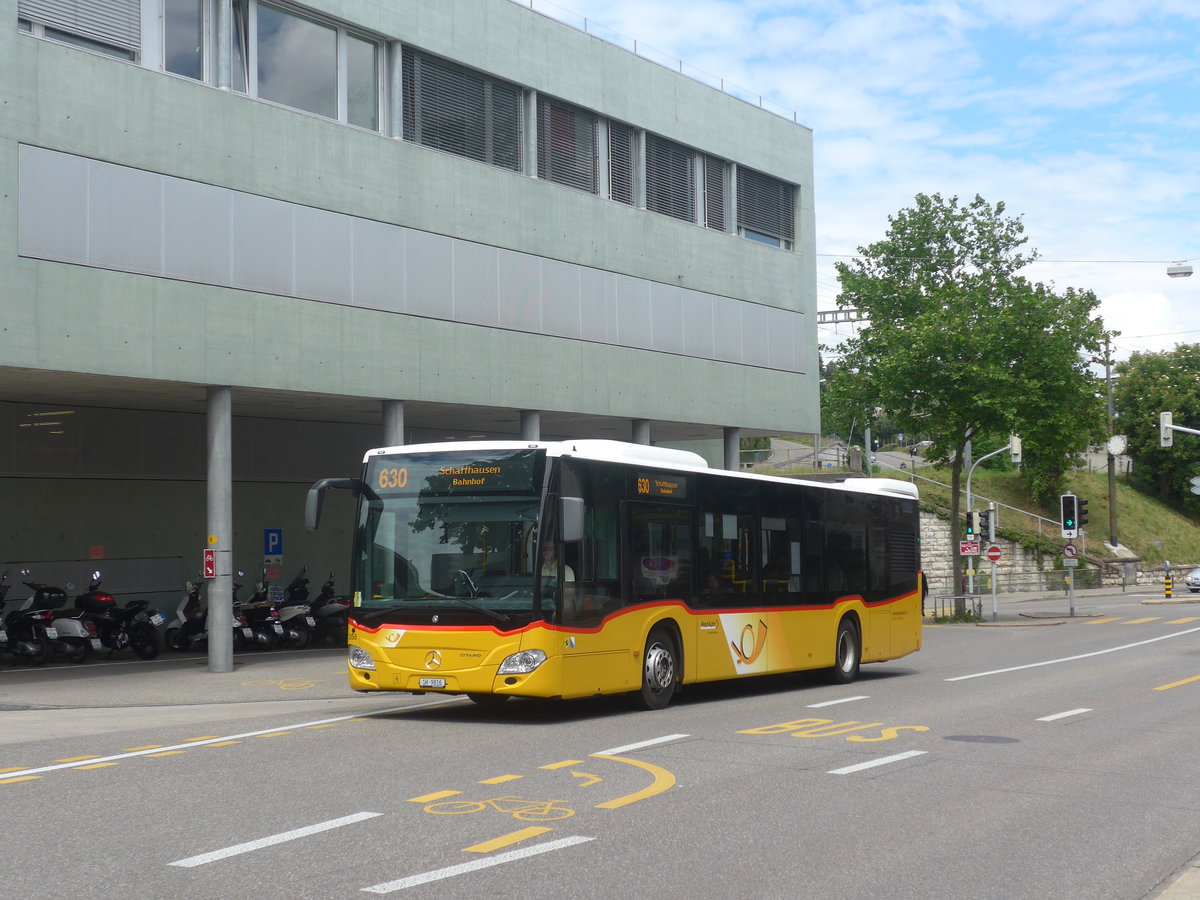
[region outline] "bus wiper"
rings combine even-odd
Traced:
[[[484,614],[496,621],[502,623],[506,623],[511,620],[508,615],[483,607],[471,602],[463,597],[453,596],[446,599],[452,599],[474,610]]]

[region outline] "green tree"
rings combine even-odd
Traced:
[[[1004,217],[1005,204],[991,205],[978,196],[965,206],[955,197],[918,194],[915,206],[890,217],[885,239],[864,248],[853,262],[838,264],[840,307],[858,309],[870,322],[843,345],[843,357],[826,389],[827,402],[837,418],[881,406],[900,431],[930,435],[929,457],[951,464],[952,521],[960,521],[960,495],[966,446],[972,440],[1001,439],[1010,432],[1021,433],[1028,467],[1045,494],[1081,449],[1103,433],[1104,405],[1088,363],[1097,359],[1106,336],[1101,321],[1093,316],[1099,302],[1093,293],[1069,289],[1061,294],[1017,274],[1038,255],[1021,250],[1027,241],[1020,218]],[[961,562],[952,533],[955,585],[961,581]]]
[[[1200,436],[1175,432],[1172,448],[1162,448],[1159,442],[1159,413],[1172,411],[1176,425],[1200,429],[1200,344],[1179,345],[1172,351],[1156,353],[1135,353],[1127,360],[1116,365],[1117,380],[1113,400],[1117,411],[1117,429],[1127,436],[1129,454],[1134,464],[1131,480],[1140,488],[1194,515],[1200,512],[1200,500],[1190,493],[1190,477],[1200,476]]]

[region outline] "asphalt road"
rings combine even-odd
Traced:
[[[201,658],[119,661],[35,670],[0,668],[0,816],[6,888],[12,896],[118,898],[328,898],[378,895],[542,897],[1119,898],[1196,896],[1180,878],[1200,851],[1200,780],[1195,773],[1200,719],[1200,605],[1146,606],[1135,595],[1081,599],[1072,620],[1059,599],[1007,607],[1001,627],[928,626],[922,652],[892,663],[868,666],[857,683],[839,688],[810,675],[692,688],[664,712],[637,711],[623,697],[564,704],[520,702],[489,710],[457,698],[351,694],[345,687],[341,650],[239,656],[234,674],[209,674]]]

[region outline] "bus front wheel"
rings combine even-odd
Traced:
[[[674,639],[666,629],[656,628],[648,637],[643,658],[641,699],[647,709],[662,709],[668,705],[676,692],[679,669],[678,652]]]
[[[835,665],[830,671],[832,682],[839,684],[847,684],[854,681],[858,674],[861,657],[861,644],[857,627],[851,619],[847,618],[841,621],[838,628],[835,647]]]

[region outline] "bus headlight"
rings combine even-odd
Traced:
[[[349,664],[355,668],[365,670],[376,670],[376,666],[375,662],[369,653],[365,650],[356,646],[349,647]]]
[[[528,674],[538,668],[547,658],[545,651],[534,649],[521,651],[506,658],[500,665],[498,671],[498,675]]]

